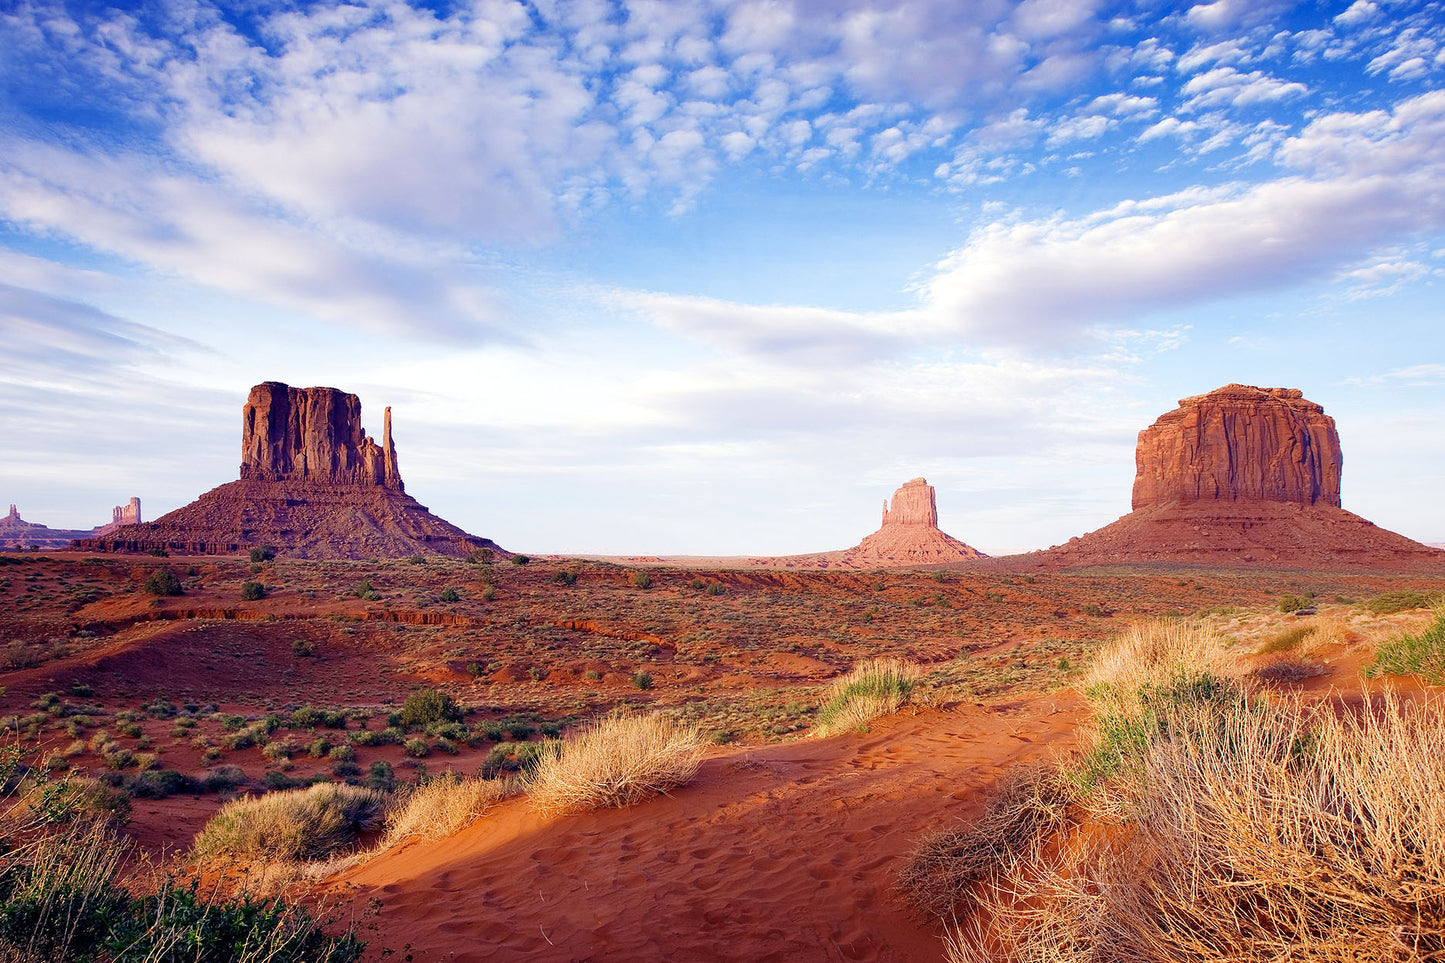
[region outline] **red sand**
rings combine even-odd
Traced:
[[[877,722],[869,733],[721,753],[705,761],[696,781],[672,795],[629,809],[543,820],[523,799],[511,801],[455,837],[404,846],[339,878],[359,907],[373,896],[381,898],[380,931],[396,934],[395,918],[406,920],[405,939],[418,959],[579,961],[583,960],[920,961],[943,959],[942,929],[908,912],[891,891],[894,877],[920,834],[978,813],[987,789],[1008,766],[1070,744],[1085,713],[1081,699],[1065,691],[1009,704],[907,714]]]

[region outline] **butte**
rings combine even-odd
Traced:
[[[206,492],[193,502],[146,524],[124,525],[102,536],[75,543],[86,550],[140,552],[158,549],[181,554],[225,554],[267,545],[301,558],[395,558],[427,553],[461,557],[483,548],[503,553],[491,540],[473,536],[438,517],[405,493],[391,432],[391,408],[386,408],[380,445],[362,431],[359,397],[330,387],[294,388],[275,381],[252,387],[242,412],[242,460],[239,479]]]
[[[1341,447],[1335,424],[1319,404],[1304,399],[1300,390],[1231,384],[1206,394],[1188,398],[1139,434],[1131,512],[1105,527],[1046,551],[1015,557],[1019,561],[1042,562],[1048,567],[1141,563],[1317,569],[1445,567],[1445,553],[1379,527],[1341,507]]]
[[[976,549],[941,531],[938,526],[935,488],[920,477],[908,481],[894,493],[891,505],[885,500],[880,528],[856,546],[843,552],[839,566],[851,568],[873,568],[939,564],[987,557]]]

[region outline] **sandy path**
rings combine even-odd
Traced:
[[[941,961],[940,930],[909,915],[890,893],[895,874],[919,833],[979,812],[983,793],[1006,767],[1068,744],[1086,711],[1076,695],[1064,692],[1009,704],[907,714],[881,721],[869,733],[728,752],[706,760],[696,781],[678,793],[628,810],[544,820],[515,800],[453,838],[408,845],[349,872],[339,882],[359,904],[376,895],[384,904],[371,948],[410,946],[417,959],[579,961],[743,960],[754,961]]]

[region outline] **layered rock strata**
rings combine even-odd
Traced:
[[[1009,559],[1013,563],[1026,561],[1045,567],[1145,563],[1317,569],[1445,567],[1445,552],[1381,528],[1341,508],[1341,446],[1334,421],[1297,389],[1264,388],[1233,384],[1187,399],[1138,435],[1132,512],[1109,525],[1049,550]]]
[[[22,518],[15,504],[10,504],[8,514],[0,519],[0,549],[12,549],[23,550],[33,547],[50,550],[68,547],[75,539],[87,537],[96,533],[99,529],[87,530],[68,530],[52,529],[42,524],[28,522]]]
[[[363,431],[358,397],[327,386],[301,389],[268,381],[251,389],[242,411],[242,460],[239,480],[214,488],[193,502],[150,523],[125,525],[101,537],[78,541],[78,547],[103,551],[147,551],[157,549],[186,554],[225,554],[267,544],[293,557],[338,558],[404,557],[426,552],[462,557],[485,547],[503,553],[491,540],[474,536],[434,515],[404,492],[391,431],[391,409],[386,408],[380,445]]]
[[[1232,383],[1208,394],[1182,399],[1179,406],[1139,433],[1132,504],[1135,510],[1170,502],[1215,501],[1259,501],[1339,507],[1342,455],[1335,423],[1318,404],[1305,400],[1298,389],[1260,388]]]

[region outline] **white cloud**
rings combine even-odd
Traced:
[[[914,343],[1064,347],[1090,343],[1124,323],[1161,310],[1289,286],[1325,276],[1390,240],[1445,228],[1445,91],[1403,101],[1393,112],[1324,114],[1276,150],[1276,161],[1301,172],[1261,184],[1190,190],[1118,205],[1086,217],[996,221],[975,230],[966,244],[941,261],[920,288],[917,307],[887,315],[649,296],[635,296],[630,303],[670,328],[755,353],[856,358]],[[1412,268],[1379,269],[1407,280]]]
[[[1342,27],[1352,28],[1375,19],[1380,15],[1380,9],[1378,5],[1370,0],[1356,0],[1345,11],[1333,18],[1333,22]]]
[[[1226,105],[1241,107],[1274,102],[1308,93],[1308,88],[1302,83],[1284,81],[1255,71],[1245,74],[1232,67],[1218,67],[1192,77],[1183,86],[1182,91],[1188,98],[1187,107],[1195,110]]]

